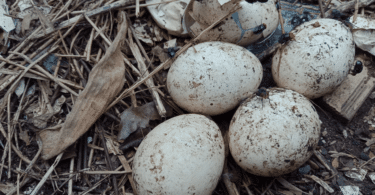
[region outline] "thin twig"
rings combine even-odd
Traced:
[[[36,195],[40,189],[46,181],[49,176],[53,171],[58,164],[61,159],[63,155],[63,153],[62,153],[58,155],[55,160],[51,167],[50,167],[46,173],[43,177],[42,179],[34,189],[31,194],[32,195]]]

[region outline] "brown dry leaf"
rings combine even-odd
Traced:
[[[166,54],[168,53],[164,51],[164,49],[159,46],[155,46],[152,50],[151,52],[156,56],[157,56],[162,63],[169,59],[170,58],[168,54]]]
[[[54,113],[45,113],[45,114],[29,119],[28,122],[33,124],[36,127],[40,129],[43,129],[47,127],[47,124],[50,119],[56,114]]]
[[[30,141],[29,136],[26,130],[24,131],[25,130],[21,130],[19,134],[20,139],[24,141],[26,144],[26,146],[30,145]]]
[[[370,159],[371,158],[375,157],[375,156],[371,151],[369,154]]]
[[[105,112],[107,107],[121,90],[125,82],[124,77],[125,71],[125,67],[120,47],[124,40],[128,26],[124,12],[119,12],[122,16],[120,29],[117,34],[115,39],[99,62],[91,71],[87,85],[83,91],[79,95],[71,111],[68,115],[64,124],[60,131],[42,131],[39,135],[43,142],[42,158],[45,160],[52,158],[60,153],[72,144],[89,129],[96,120]]]
[[[339,164],[338,157],[337,157],[333,159],[332,164],[332,165],[334,168],[338,168],[339,166]]]
[[[148,125],[150,120],[161,120],[161,116],[159,114],[154,102],[151,102],[136,108],[132,107],[125,110],[121,115],[120,129],[121,129],[118,135],[118,141],[123,140],[125,140],[132,133],[140,129],[145,129]],[[171,116],[173,113],[172,109],[166,104],[163,104],[167,111],[166,116]]]
[[[107,149],[108,147],[108,152],[111,153],[115,155],[121,155],[122,153],[122,152],[119,148],[119,143],[114,141],[110,138],[109,137],[105,137],[106,143]]]

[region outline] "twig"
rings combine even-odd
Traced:
[[[321,13],[321,18],[325,18],[324,8],[322,2],[322,0],[318,0]]]
[[[92,167],[91,166],[91,164],[94,152],[94,148],[91,148],[89,156],[88,164],[88,168]],[[97,133],[95,133],[94,136],[93,140],[92,145],[95,145],[98,135],[97,137]]]
[[[73,188],[73,179],[72,179],[74,175],[73,176],[74,166],[74,158],[75,157],[71,158],[70,166],[70,170],[71,176],[70,174],[71,179],[69,179],[68,188],[68,195],[73,195],[73,190],[72,192]]]
[[[100,14],[116,9],[129,5],[133,3],[133,1],[127,0],[122,0],[118,1],[109,5],[104,6],[85,13],[84,15],[88,17],[91,17]],[[62,22],[54,29],[47,29],[46,32],[47,30],[46,34],[40,33],[36,34],[31,37],[32,39],[36,39],[44,36],[47,34],[49,34],[58,30],[68,27],[74,23],[78,22],[83,18],[82,15],[81,15],[74,17]]]
[[[93,175],[98,174],[128,174],[133,172],[129,171],[83,171],[84,174],[89,174]]]
[[[107,166],[109,169],[110,170],[114,170],[113,167],[111,160],[109,156],[108,150],[106,144],[106,140],[105,140],[103,131],[104,131],[102,127],[100,127],[100,134],[104,150],[106,161],[107,159]],[[112,183],[114,187],[115,193],[117,195],[118,195],[118,189],[116,177],[114,174],[112,177]]]
[[[359,7],[358,4],[358,0],[355,0],[355,9],[353,19],[353,24],[355,22],[358,16],[358,11]]]
[[[149,73],[146,66],[145,62],[143,60],[142,56],[138,47],[133,43],[131,35],[131,31],[129,28],[129,41],[127,41],[128,44],[135,58],[136,58],[139,70],[143,73],[142,77],[147,77],[147,76]],[[157,91],[154,89],[155,85],[152,78],[151,78],[146,81],[146,85],[150,88],[150,92],[152,95],[155,102],[156,107],[160,116],[163,117],[167,116],[166,115],[166,110]]]
[[[9,146],[8,150],[9,154],[8,155],[8,169],[9,167],[8,174],[8,179],[12,178],[11,177],[11,142],[13,133],[13,129],[11,127],[11,120],[10,116],[11,118],[10,109],[11,109],[10,106],[10,101],[12,93],[7,96],[8,98],[7,110],[8,116],[8,125],[7,123],[8,129],[8,141],[9,143],[8,148]]]
[[[263,192],[261,195],[264,195],[270,188],[274,182],[275,179],[274,178]]]
[[[55,168],[61,159],[63,155],[63,153],[62,153],[58,155],[55,160],[51,167],[50,167],[46,173],[43,177],[42,179],[34,189],[31,194],[32,195],[36,195],[40,189],[46,181],[49,176]]]
[[[137,19],[139,16],[140,11],[140,7],[139,4],[140,6],[139,0],[136,0],[136,14],[135,12]]]
[[[279,6],[280,6],[278,10],[279,20],[281,26],[282,34],[285,34],[284,23],[284,22],[281,11],[282,10],[281,5],[281,4],[280,0],[278,0]]]
[[[319,184],[330,193],[333,193],[334,191],[328,184],[319,178],[314,175],[304,175],[304,176],[313,180]]]
[[[230,195],[239,195],[239,193],[234,183],[231,182],[229,176],[228,178],[229,173],[227,164],[227,160],[225,160],[223,172],[223,180],[227,190],[229,194]]]

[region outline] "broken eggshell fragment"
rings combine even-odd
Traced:
[[[198,40],[201,42],[213,40],[234,43],[243,46],[247,46],[257,41],[263,40],[275,31],[279,23],[278,12],[274,0],[266,0],[263,2],[257,1],[251,3],[247,1],[241,1],[240,5],[242,9],[234,13],[209,31],[202,35],[202,37]],[[233,7],[233,3],[227,3],[222,5],[216,0],[203,0],[201,1],[197,1],[191,2],[185,12],[183,22],[186,29],[192,37],[196,36],[220,18],[228,14]]]
[[[160,3],[162,4],[160,4],[149,6],[147,8],[153,18],[158,25],[162,28],[168,31],[169,34],[177,36],[188,36],[187,31],[183,32],[182,21],[182,17],[186,8],[190,1],[191,0],[184,0],[166,3],[161,3],[166,1],[168,0],[146,0],[146,4]]]
[[[349,28],[339,21],[331,19],[316,19],[302,24],[289,33],[292,39],[285,45],[280,48],[275,54],[272,60],[272,74],[275,81],[278,86],[296,91],[311,99],[320,97],[333,91],[346,77],[354,61],[355,53],[355,47],[352,34]]]
[[[176,104],[182,108],[190,112],[208,115],[216,115],[224,113],[232,109],[240,103],[240,101],[252,94],[259,87],[262,77],[262,65],[255,55],[244,48],[240,46],[229,43],[217,42],[204,42],[190,48],[179,56],[173,63],[169,71],[167,78],[167,85],[169,93]]]
[[[224,155],[224,141],[218,126],[206,116],[195,114],[188,114],[175,117],[164,122],[155,127],[145,138],[139,147],[135,155],[133,165],[133,171],[132,173],[138,194],[163,194],[167,195],[182,194],[196,194],[209,195],[215,189],[223,169],[225,156]]]
[[[313,149],[317,146],[319,139],[321,122],[315,109],[308,99],[295,91],[279,88],[268,89],[268,99],[263,99],[262,97],[254,95],[241,104],[232,119],[229,129],[229,143],[230,151],[237,164],[249,173],[260,176],[269,177],[275,177],[292,172],[301,166],[310,158],[313,153]]]

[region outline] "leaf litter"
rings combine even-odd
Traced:
[[[147,11],[144,1],[109,1],[105,0],[92,2],[67,0],[59,1],[39,1],[22,0],[6,2],[8,8],[1,11],[0,16],[10,22],[0,33],[0,97],[1,107],[0,140],[1,145],[0,176],[2,193],[9,194],[19,193],[30,194],[63,194],[63,191],[74,194],[135,194],[135,183],[131,175],[132,163],[136,148],[154,127],[170,117],[185,113],[171,101],[165,85],[165,71],[174,59],[194,43],[188,38],[175,37],[157,25]],[[323,136],[324,141],[316,153],[303,167],[310,164],[311,170],[307,173],[301,174],[298,170],[278,178],[264,178],[251,175],[238,168],[233,168],[233,162],[228,162],[227,179],[222,179],[213,194],[227,194],[234,191],[240,194],[326,194],[335,191],[331,194],[374,194],[375,149],[374,134],[375,119],[372,108],[375,100],[368,98],[355,117],[349,124],[342,124],[331,116],[318,111],[326,132]],[[374,13],[375,5],[373,0],[332,1],[322,1],[326,7],[326,17],[335,9],[349,16],[353,15],[358,5],[357,23],[361,22],[363,17],[362,12],[369,16]],[[319,6],[314,1],[292,2],[282,1],[289,6],[296,6],[319,13]],[[212,117],[222,128],[227,129],[230,118]],[[372,53],[373,45],[361,36],[364,49]],[[269,58],[269,51],[259,54],[264,62]],[[368,64],[374,63],[371,54],[365,53]],[[105,174],[105,171],[129,172],[125,174]],[[87,174],[87,171],[104,171],[100,174]],[[161,106],[165,108],[165,117],[162,111]],[[228,155],[228,161],[234,160]],[[224,4],[228,1],[219,1]]]

